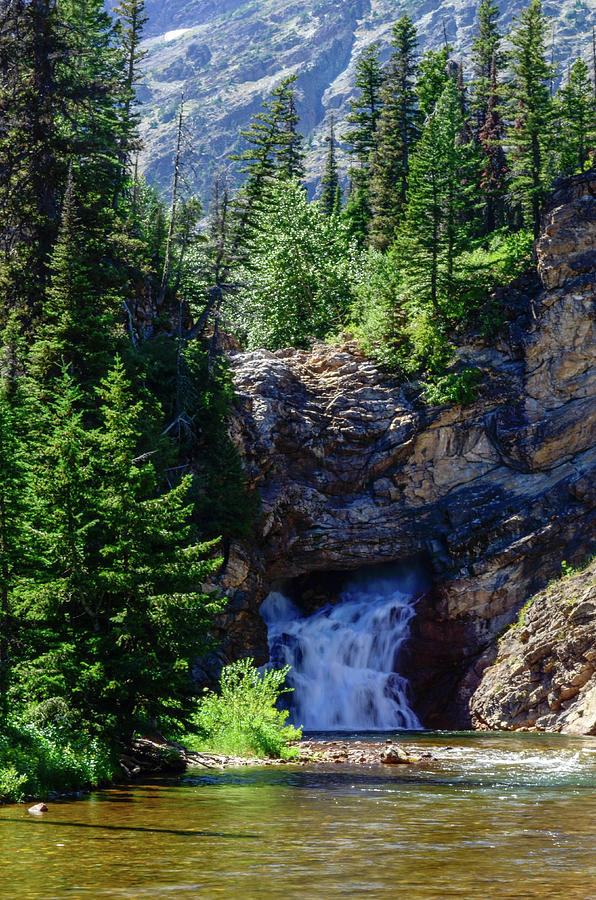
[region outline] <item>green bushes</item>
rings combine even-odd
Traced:
[[[10,724],[5,726],[0,734],[0,802],[19,802],[28,798],[43,799],[53,792],[69,792],[92,787],[111,779],[115,772],[113,757],[105,746],[92,739],[79,737],[62,729],[38,727],[30,724]]]
[[[184,742],[191,750],[211,750],[233,755],[291,758],[299,753],[295,748],[289,747],[288,743],[301,738],[301,730],[285,724],[289,712],[276,707],[279,696],[293,689],[284,686],[289,667],[262,673],[254,668],[254,659],[246,658],[226,667],[222,671],[219,694],[208,690],[200,700],[192,722],[196,734],[185,737]]]

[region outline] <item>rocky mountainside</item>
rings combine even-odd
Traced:
[[[470,726],[470,699],[489,660],[482,654],[515,618],[529,597],[560,573],[562,559],[574,564],[595,550],[596,523],[596,175],[563,181],[547,207],[537,253],[541,282],[503,292],[512,320],[496,347],[477,343],[461,349],[462,356],[484,374],[479,397],[469,408],[426,406],[413,386],[400,386],[384,375],[351,344],[341,347],[317,346],[311,351],[233,353],[230,361],[239,403],[231,431],[244,457],[248,477],[262,497],[262,513],[255,541],[231,546],[223,583],[232,603],[219,622],[226,660],[245,655],[267,660],[266,630],[257,608],[271,587],[280,583],[300,601],[330,588],[350,569],[391,561],[417,561],[434,584],[417,606],[408,672],[415,696],[414,709],[427,726]]]
[[[495,647],[490,649],[484,662],[490,661],[472,698],[470,708],[476,728],[561,730],[583,734],[596,734],[596,560],[583,571],[562,579],[528,601],[515,625],[509,629]]]
[[[226,165],[226,156],[238,148],[238,129],[246,124],[281,76],[298,74],[299,110],[308,150],[308,179],[313,189],[318,182],[325,154],[325,138],[331,111],[342,124],[353,88],[355,60],[364,47],[379,40],[384,56],[388,53],[391,25],[404,11],[411,15],[419,31],[421,49],[442,46],[445,32],[457,55],[467,57],[476,25],[477,0],[197,0],[147,0],[148,23],[143,81],[139,91],[145,149],[141,163],[149,179],[165,188],[170,185],[177,113],[182,91],[188,116],[186,173],[196,190],[206,198],[215,171]],[[595,18],[593,0],[544,0],[544,11],[553,17],[554,36],[553,54],[563,70],[568,61],[581,53],[589,57],[591,28]],[[502,28],[507,31],[514,16],[526,5],[525,0],[501,0]]]

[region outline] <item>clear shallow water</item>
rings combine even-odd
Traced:
[[[596,740],[528,735],[438,735],[415,733],[400,739],[412,749],[430,750],[437,758],[418,767],[255,768],[192,776],[133,789],[104,791],[78,802],[52,803],[44,818],[32,818],[23,806],[0,808],[0,897],[22,900],[62,898],[273,898],[354,898],[431,900],[491,898],[593,900],[596,896]]]

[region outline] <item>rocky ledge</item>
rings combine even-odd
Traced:
[[[570,733],[596,735],[596,559],[583,571],[561,579],[528,601],[517,621],[488,653],[482,662],[489,663],[472,698],[470,708],[474,727],[482,729],[562,731]]]
[[[259,614],[260,603],[273,586],[283,585],[300,604],[326,591],[343,575],[360,567],[389,562],[415,561],[432,585],[417,605],[409,656],[401,664],[412,685],[416,712],[427,727],[471,727],[470,702],[487,662],[486,650],[516,617],[527,599],[560,573],[562,559],[574,564],[593,552],[596,535],[596,327],[596,173],[562,181],[545,210],[542,234],[536,246],[539,279],[523,281],[500,293],[510,322],[495,345],[476,340],[460,350],[461,362],[478,368],[483,376],[477,402],[465,408],[428,406],[414,385],[400,385],[378,370],[352,343],[339,347],[318,345],[310,351],[232,353],[230,363],[238,400],[230,431],[243,456],[249,482],[261,495],[261,514],[255,539],[230,546],[222,584],[231,601],[218,623],[222,646],[218,664],[249,654],[262,664],[268,657],[265,625]],[[565,720],[565,710],[554,711],[550,728]]]
[[[366,766],[387,765],[410,765],[433,758],[431,753],[413,754],[391,740],[382,741],[302,740],[291,744],[298,754],[290,758],[267,758],[245,757],[208,752],[193,752],[178,744],[142,738],[134,741],[129,754],[122,756],[120,762],[126,778],[139,778],[162,774],[178,774],[195,769],[209,769],[222,770],[247,766],[314,765],[338,764]]]

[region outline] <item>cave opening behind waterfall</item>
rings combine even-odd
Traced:
[[[418,602],[430,586],[423,567],[415,563],[369,567],[349,573],[327,572],[297,578],[272,590],[261,606],[261,614],[267,626],[271,666],[291,666],[288,682],[294,691],[286,696],[291,721],[309,731],[385,731],[422,728],[412,705],[408,682],[403,673],[403,660]]]

